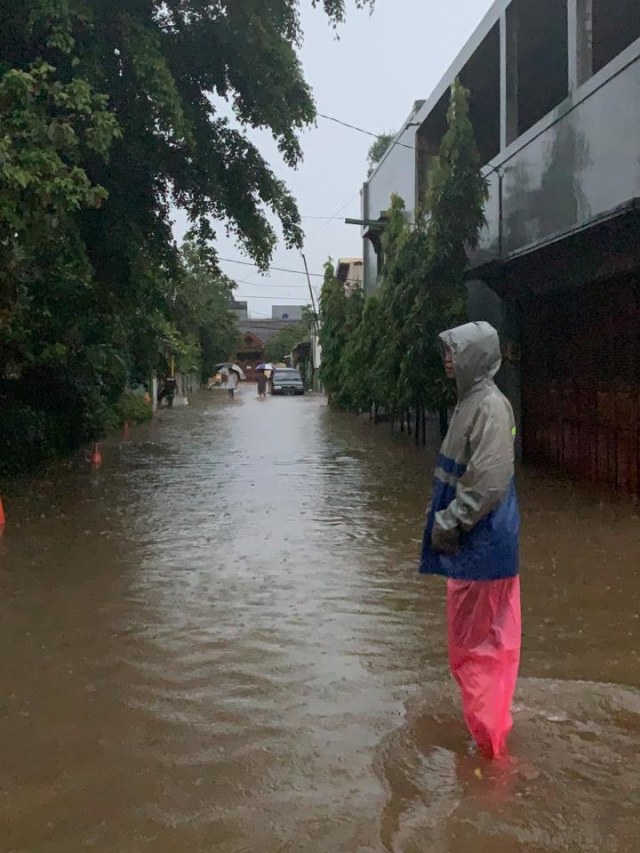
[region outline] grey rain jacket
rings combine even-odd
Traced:
[[[497,332],[489,323],[476,321],[440,334],[443,345],[451,350],[455,367],[458,401],[438,459],[434,481],[432,503],[428,511],[420,568],[421,573],[442,575],[461,580],[494,580],[516,576],[519,569],[519,513],[514,478],[514,442],[516,430],[512,408],[508,400],[498,389],[494,381],[501,364],[500,344]]]

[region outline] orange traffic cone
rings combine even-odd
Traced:
[[[5,514],[1,496],[0,498],[0,537],[3,535],[5,526]]]
[[[92,452],[91,457],[91,464],[93,468],[97,468],[101,467],[103,460],[101,452],[98,443],[94,443]]]

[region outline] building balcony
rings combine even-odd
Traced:
[[[497,156],[486,169],[489,186],[489,197],[486,207],[486,223],[478,250],[471,259],[472,268],[490,262],[507,261],[622,214],[636,205],[640,192],[640,41],[636,41],[575,91],[553,111],[535,124]]]

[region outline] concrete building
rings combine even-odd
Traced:
[[[302,320],[303,306],[301,305],[272,305],[272,320],[285,320],[298,321]]]
[[[346,295],[351,295],[354,291],[363,287],[363,258],[340,258],[336,267],[336,278],[343,284]]]
[[[365,220],[382,220],[385,212],[389,207],[391,196],[395,194],[401,196],[405,201],[408,219],[413,220],[417,198],[416,165],[416,117],[426,102],[422,100],[415,102],[411,113],[362,189],[361,200],[362,215]],[[363,278],[365,294],[370,294],[376,289],[382,264],[382,252],[379,229],[364,227],[363,232]]]
[[[449,86],[457,76],[471,92],[470,110],[489,185],[485,230],[469,269],[469,318],[491,320],[500,328],[505,346],[505,368],[502,381],[521,415],[524,459],[557,467],[582,478],[636,494],[640,491],[640,5],[639,0],[498,0],[428,100],[415,108],[393,145],[363,190],[363,219],[380,219],[393,191],[406,198],[409,217],[429,186],[432,159],[445,131]],[[376,287],[380,232],[365,228],[365,283],[368,292]]]
[[[232,313],[234,314],[237,321],[242,321],[247,320],[248,316],[248,305],[247,301],[239,301],[235,300],[232,302],[231,309]]]

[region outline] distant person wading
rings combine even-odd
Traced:
[[[266,399],[267,395],[267,387],[268,381],[264,371],[258,373],[257,378],[257,388],[258,394],[261,399]]]
[[[236,391],[238,387],[238,377],[234,370],[230,370],[227,377],[226,385],[229,397],[233,399],[235,395]]]

